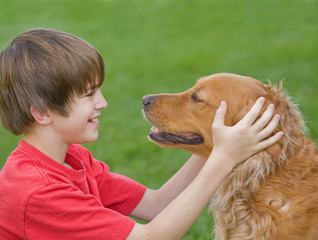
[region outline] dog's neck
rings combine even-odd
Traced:
[[[227,178],[224,181],[211,201],[210,210],[213,210],[214,218],[215,220],[219,219],[223,219],[224,223],[215,222],[215,233],[218,234],[221,239],[227,239],[227,234],[235,229],[234,222],[238,221],[237,214],[243,217],[243,215],[248,213],[245,208],[248,203],[248,199],[251,199],[251,195],[259,190],[262,184],[269,175],[273,173],[278,166],[278,161],[273,161],[272,156],[265,151],[261,151],[234,168]]]
[[[246,191],[247,192],[254,193],[259,190],[260,185],[266,178],[268,176],[273,173],[279,164],[279,161],[273,161],[272,156],[265,151],[261,151],[248,159],[246,161],[235,167],[220,187],[217,194],[225,196],[229,194],[232,195],[236,192]]]

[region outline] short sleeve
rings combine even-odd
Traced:
[[[103,162],[97,161],[95,165],[99,165],[99,169],[104,169],[100,173],[96,175],[96,180],[98,184],[99,192],[101,201],[103,205],[109,208],[119,212],[125,215],[129,215],[134,209],[138,204],[142,198],[146,190],[146,187],[130,178],[122,175],[110,172],[107,170],[108,168]]]
[[[27,239],[43,239],[44,235],[46,240],[80,239],[86,240],[91,239],[102,239],[117,240],[126,239],[135,224],[135,221],[109,208],[105,208],[99,200],[92,195],[86,195],[72,186],[60,184],[52,184],[36,191],[30,197],[26,205],[25,222],[25,234]]]
[[[79,159],[87,159],[83,162],[85,165],[87,178],[88,182],[92,182],[97,184],[97,191],[100,199],[103,206],[119,212],[124,215],[129,215],[135,208],[138,204],[142,198],[147,188],[143,185],[139,183],[128,177],[118,174],[110,172],[108,165],[101,161],[97,160],[93,158],[89,150],[79,145],[75,145],[76,150],[71,153],[76,154]]]

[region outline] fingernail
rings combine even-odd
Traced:
[[[260,97],[259,100],[261,102],[265,102],[265,98],[264,97]]]
[[[274,107],[274,104],[269,104],[268,107],[270,109],[274,109],[275,105]]]
[[[224,107],[225,105],[225,101],[221,101],[219,108],[220,107]]]

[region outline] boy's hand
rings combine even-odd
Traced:
[[[276,127],[279,121],[280,117],[278,114],[273,117],[274,105],[270,104],[259,120],[255,121],[260,112],[265,100],[262,96],[253,106],[250,111],[246,114],[242,120],[232,127],[228,127],[224,125],[224,118],[227,110],[227,106],[225,102],[222,102],[217,110],[212,126],[213,138],[213,143],[214,147],[212,152],[223,155],[225,160],[230,162],[231,166],[233,167],[240,163],[259,151],[264,149],[270,146],[279,140],[283,136],[283,132],[277,132],[274,136],[269,137]]]

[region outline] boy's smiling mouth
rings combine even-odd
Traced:
[[[98,122],[98,118],[100,115],[99,113],[98,115],[93,117],[88,120],[88,122],[94,123],[98,123],[99,121]]]
[[[97,123],[98,122],[98,118],[97,117],[87,120],[90,122]]]

